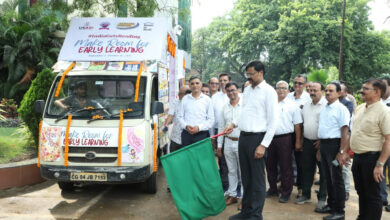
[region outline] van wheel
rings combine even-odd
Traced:
[[[144,183],[144,188],[143,190],[145,193],[154,194],[157,192],[157,172],[153,172],[153,173]]]
[[[61,190],[66,191],[73,191],[74,189],[74,184],[71,182],[58,182],[58,185]]]

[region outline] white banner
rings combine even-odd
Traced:
[[[167,40],[167,27],[166,20],[162,18],[72,18],[65,40],[60,52],[58,60],[69,61],[132,61],[155,60],[162,60],[161,51],[166,50]]]

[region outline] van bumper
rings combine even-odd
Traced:
[[[101,183],[134,183],[143,182],[147,180],[152,174],[150,171],[150,165],[144,166],[118,167],[94,167],[76,166],[68,167],[47,165],[41,164],[40,168],[42,177],[46,179],[59,181],[64,182],[78,182]],[[71,173],[106,173],[107,177],[107,181],[78,181],[70,180]]]

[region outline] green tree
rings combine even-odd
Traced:
[[[37,72],[40,72],[43,68],[52,66],[56,61],[61,45],[61,41],[54,36],[55,32],[62,29],[60,24],[63,23],[61,19],[66,19],[65,16],[60,17],[61,13],[47,9],[43,4],[37,4],[19,14],[16,10],[19,1],[8,1],[0,5],[0,97],[14,98],[18,101],[20,101],[28,87],[31,80]]]
[[[42,118],[42,114],[36,113],[34,110],[34,104],[36,100],[46,100],[52,83],[56,75],[48,68],[37,74],[37,77],[33,80],[31,85],[23,99],[20,106],[18,110],[19,115],[23,121],[24,121],[31,132],[33,136],[36,146],[38,145],[39,129],[39,123]]]

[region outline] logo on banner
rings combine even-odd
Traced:
[[[109,27],[110,23],[108,22],[103,22],[101,23],[100,24],[101,28],[98,29],[100,30],[109,30]]]
[[[144,26],[143,30],[146,31],[152,31],[153,27],[154,27],[154,23],[150,22],[146,22],[145,24],[144,22]]]
[[[91,24],[88,22],[87,21],[84,25],[79,27],[80,30],[91,30],[95,28],[89,25]]]
[[[118,23],[116,28],[121,30],[125,30],[137,28],[139,25],[139,23]]]

